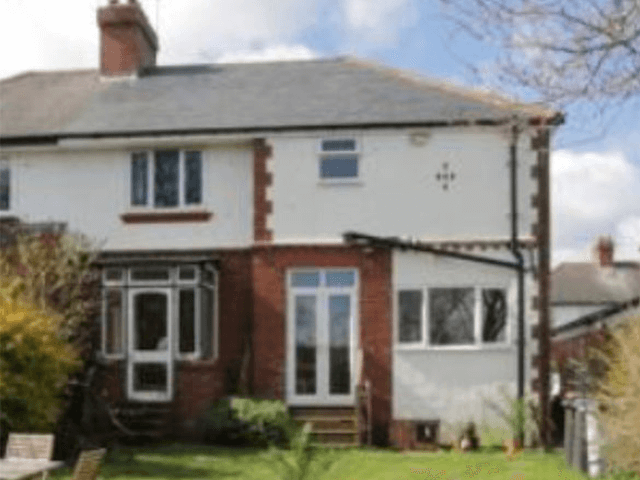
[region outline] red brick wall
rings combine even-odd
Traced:
[[[254,391],[257,396],[284,399],[285,389],[286,275],[287,269],[299,267],[351,267],[359,269],[361,294],[360,299],[360,345],[363,350],[363,375],[372,382],[372,397],[374,441],[379,444],[388,443],[391,401],[391,259],[389,250],[339,247],[315,246],[285,247],[265,246],[254,249],[252,264],[254,309],[253,316]]]
[[[101,74],[106,75],[131,74],[137,72],[140,68],[156,65],[157,38],[144,13],[138,4],[128,4],[112,4],[98,10],[98,22],[101,32],[101,56],[100,60]]]
[[[177,361],[174,378],[174,416],[184,431],[191,431],[197,426],[196,422],[205,409],[215,400],[235,392],[238,384],[231,379],[237,378],[243,352],[243,337],[252,317],[250,263],[251,256],[249,251],[237,251],[235,252],[221,252],[218,294],[218,356],[216,361]],[[112,404],[126,400],[126,374],[124,361],[110,363],[103,379],[102,391]]]

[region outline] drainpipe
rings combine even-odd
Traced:
[[[524,257],[520,249],[518,239],[518,190],[517,175],[518,171],[517,154],[517,145],[519,133],[519,128],[516,120],[511,128],[510,162],[511,188],[511,251],[516,260],[517,268],[517,312],[518,334],[517,382],[517,397],[519,401],[523,401],[524,396],[525,378],[525,350],[524,285]],[[522,427],[518,433],[519,439],[522,445],[524,441],[524,430]],[[520,425],[524,424],[521,420]]]

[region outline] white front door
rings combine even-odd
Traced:
[[[129,348],[127,377],[128,381],[128,397],[133,400],[146,401],[171,401],[173,392],[173,370],[171,349],[172,341],[172,329],[170,323],[172,309],[171,292],[170,288],[134,288],[129,291]]]
[[[357,329],[357,271],[352,269],[328,269],[324,270],[292,270],[288,276],[287,353],[287,399],[290,404],[299,405],[352,405],[355,400],[355,363],[358,340]]]

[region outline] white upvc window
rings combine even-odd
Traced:
[[[166,208],[177,208],[201,205],[203,201],[203,167],[202,152],[197,150],[166,149],[153,151],[138,151],[132,153],[131,158],[130,184],[131,188],[131,207]]]
[[[401,347],[418,348],[478,347],[485,346],[507,345],[509,340],[509,310],[508,291],[505,287],[482,286],[450,286],[444,287],[407,286],[398,288],[395,299],[396,315],[396,344]]]
[[[358,141],[351,136],[346,138],[325,138],[320,141],[319,150],[319,177],[322,182],[341,183],[358,181],[361,175],[360,168],[360,151]]]
[[[0,211],[9,211],[12,207],[11,174],[10,162],[9,162],[8,158],[1,157],[0,160]]]
[[[106,267],[103,271],[102,341],[101,348],[105,358],[118,359],[125,358],[127,341],[127,322],[133,321],[126,313],[131,311],[127,307],[128,296],[125,292],[140,291],[162,287],[168,288],[172,299],[173,310],[168,318],[173,332],[174,343],[172,350],[177,359],[216,359],[218,350],[218,311],[217,272],[212,266],[185,264],[177,266],[158,265],[134,267]]]

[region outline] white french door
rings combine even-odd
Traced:
[[[287,347],[287,399],[290,404],[301,405],[351,405],[355,400],[355,364],[358,340],[357,329],[357,271],[350,269],[328,269],[324,270],[298,270],[290,272],[288,280]]]
[[[171,288],[134,288],[129,291],[129,347],[127,379],[128,389],[128,397],[133,400],[146,401],[171,401],[173,393],[173,371],[171,345],[173,345],[171,323],[172,313]]]

